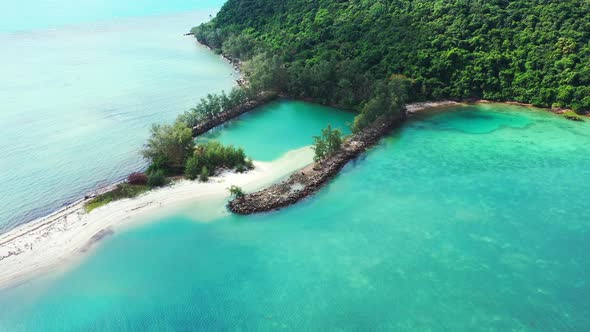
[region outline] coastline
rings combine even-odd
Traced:
[[[442,101],[431,101],[406,104],[404,113],[394,119],[385,117],[378,119],[371,125],[362,131],[346,138],[342,145],[341,150],[320,163],[311,164],[296,171],[283,181],[272,185],[261,190],[249,193],[228,202],[228,209],[234,213],[244,215],[267,212],[283,208],[294,204],[314,194],[343,168],[349,161],[354,159],[376,144],[394,128],[400,125],[409,117],[425,110],[441,109],[463,105],[497,103],[488,100],[458,101],[446,100]],[[514,102],[506,102],[498,104],[532,107],[528,105]],[[559,114],[553,110],[538,108],[539,110],[548,111]]]
[[[98,189],[48,215],[22,225],[0,235],[0,289],[48,269],[62,262],[68,261],[76,254],[87,252],[95,243],[119,230],[121,225],[131,224],[130,219],[136,220],[145,214],[193,200],[227,196],[225,187],[208,185],[212,182],[219,184],[229,181],[248,190],[257,190],[281,179],[274,176],[274,166],[281,168],[284,158],[288,158],[292,154],[300,153],[301,149],[292,151],[275,161],[268,163],[255,162],[256,169],[245,174],[227,173],[211,178],[211,182],[202,184],[205,187],[216,187],[200,195],[182,189],[186,187],[194,189],[200,187],[197,183],[181,180],[168,187],[150,191],[135,198],[113,202],[88,214],[83,208],[89,199],[112,189],[125,180],[120,180]],[[312,181],[294,196],[290,189],[284,192],[285,184],[290,181],[298,184],[302,179],[297,176],[313,169],[312,157],[314,153],[309,152],[308,162],[301,164],[282,175],[286,180],[259,191],[275,189],[282,185],[283,189],[276,192],[291,197],[257,210],[244,209],[245,214],[274,210],[292,204],[314,193],[343,167],[349,161],[373,145],[394,126],[403,122],[403,118],[384,121],[372,129],[382,126],[371,134],[366,142],[359,144],[359,140],[353,141],[350,150],[330,158],[333,162],[325,173]],[[195,137],[255,108],[279,97],[289,97],[284,95],[263,94],[245,104],[224,112],[192,129]],[[529,104],[507,101],[499,102],[482,99],[455,101],[447,100],[406,104],[406,115],[410,116],[423,110],[484,103],[497,103],[537,108],[562,115],[567,109],[540,108]],[[242,62],[221,53],[220,56],[231,65],[237,73],[241,73]],[[47,255],[45,251],[37,257],[31,253],[40,251],[45,246],[54,249],[49,251],[55,256]],[[244,86],[249,83],[241,74],[236,81],[236,86]],[[98,216],[109,217],[109,221],[94,222],[91,226],[85,227]],[[197,44],[214,51],[212,47],[197,40]],[[270,174],[266,177],[260,175],[260,167]],[[232,208],[233,200],[228,206],[234,213],[240,208]],[[293,98],[299,100],[315,102],[304,98]],[[182,193],[182,197],[171,197],[177,193]],[[191,32],[184,35],[195,38]],[[252,183],[258,183],[258,187],[253,187]],[[302,162],[294,159],[293,164]],[[33,259],[26,258],[27,254]]]
[[[70,204],[53,213],[17,227],[0,236],[0,289],[18,285],[42,273],[50,271],[59,266],[67,266],[83,257],[103,239],[134,225],[140,223],[141,219],[151,215],[151,219],[156,219],[153,214],[169,214],[191,202],[213,200],[223,201],[228,196],[227,187],[235,184],[252,193],[245,196],[253,198],[260,205],[255,208],[233,201],[229,205],[230,210],[239,214],[248,214],[275,210],[295,203],[315,193],[348,162],[376,143],[396,125],[403,121],[400,119],[378,124],[365,142],[361,144],[358,139],[348,143],[349,149],[330,158],[319,172],[313,170],[313,151],[308,147],[290,151],[275,161],[269,162],[254,161],[255,169],[243,174],[227,172],[211,178],[207,183],[184,180],[175,181],[172,185],[147,192],[137,197],[112,202],[89,213],[85,212],[84,207],[89,198],[113,188],[118,182],[100,189],[91,195]],[[447,101],[421,102],[405,105],[408,116],[426,110],[482,103],[497,103],[483,100],[466,102]],[[266,203],[269,194],[274,197],[272,202]],[[291,190],[303,184],[302,188],[296,191]],[[514,103],[502,103],[512,105],[527,106]],[[552,110],[539,108],[545,111]]]
[[[382,117],[360,132],[347,137],[344,141],[340,150],[320,163],[313,163],[296,171],[285,180],[258,191],[249,193],[241,197],[231,200],[227,205],[229,210],[237,214],[245,215],[272,211],[292,205],[314,194],[343,168],[349,161],[354,159],[376,144],[386,135],[405,121],[407,113],[414,113],[427,109],[455,106],[461,104],[453,101],[441,101],[410,104],[405,105],[405,111],[398,116],[392,117]]]
[[[84,209],[85,200],[78,201],[50,215],[26,224],[0,235],[0,289],[18,285],[34,277],[62,266],[69,266],[82,258],[95,247],[100,240],[140,223],[156,219],[158,215],[170,214],[181,209],[192,202],[214,200],[222,201],[229,196],[226,188],[232,185],[238,185],[247,190],[255,190],[280,180],[294,171],[311,163],[314,153],[308,146],[288,152],[273,162],[254,162],[256,168],[246,173],[226,172],[218,176],[212,177],[205,183],[195,181],[181,180],[169,186],[150,191],[135,198],[114,201],[87,214]]]
[[[86,213],[84,206],[90,199],[112,190],[127,179],[123,178],[95,189],[88,193],[82,193],[80,198],[67,203],[46,215],[22,224],[0,235],[0,289],[13,286],[65,262],[76,261],[75,257],[88,251],[97,242],[113,234],[113,227],[120,231],[120,226],[132,224],[129,219],[135,221],[145,215],[162,208],[170,209],[194,199],[202,200],[226,197],[227,193],[225,187],[215,186],[202,195],[186,191],[192,189],[201,189],[197,182],[183,180],[175,182],[169,186],[155,190],[151,190],[137,197],[113,202],[90,213]],[[283,177],[288,175],[294,170],[310,163],[313,155],[309,152],[309,162],[300,165],[296,159],[292,160],[295,155],[303,154],[303,148],[288,152],[282,157],[272,162],[255,162],[255,169],[244,174],[226,172],[210,179],[209,183],[199,183],[206,188],[211,187],[211,183],[223,183],[227,181],[247,187],[257,183],[261,186],[280,179],[275,177],[277,171]],[[193,136],[196,137],[240,115],[276,98],[276,95],[263,95],[234,109],[225,112],[193,129]],[[230,64],[239,75],[235,86],[243,86],[247,83],[239,71],[241,63],[222,54],[221,57]],[[118,214],[111,220],[95,220],[101,217],[113,217],[114,209],[127,209],[125,217]],[[172,196],[178,192],[184,196],[173,199],[164,196],[168,194]],[[285,163],[294,162],[296,167],[292,169]],[[197,42],[198,45],[204,46],[213,51],[212,47]],[[139,204],[150,197],[155,200]],[[49,249],[50,256],[45,251],[41,252],[42,248]],[[268,172],[267,176],[262,176],[260,172]],[[289,167],[289,171],[285,172],[285,167]],[[190,34],[184,35],[194,37]]]
[[[441,101],[436,101],[418,102],[405,105],[407,115],[411,116],[413,114],[427,109],[442,108],[458,106],[468,104],[461,102],[446,100]]]

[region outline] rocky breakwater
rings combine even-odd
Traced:
[[[234,108],[222,111],[208,119],[199,123],[191,129],[194,137],[198,136],[212,129],[225,123],[230,120],[255,108],[273,100],[278,98],[277,94],[268,92],[269,93],[262,93],[256,98],[246,102]]]
[[[383,117],[377,120],[371,125],[360,132],[350,136],[343,142],[341,150],[320,163],[310,165],[293,173],[290,177],[282,182],[256,192],[247,194],[234,199],[228,203],[228,209],[234,213],[244,215],[270,211],[291,205],[314,193],[331,178],[337,174],[348,162],[374,145],[385,135],[405,119],[405,111],[404,116],[390,117]]]

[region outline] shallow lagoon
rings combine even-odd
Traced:
[[[168,330],[173,329],[244,330],[392,330],[589,330],[590,321],[589,253],[590,211],[585,204],[590,194],[590,125],[567,121],[548,113],[509,106],[485,105],[458,108],[421,115],[359,160],[349,164],[337,178],[314,197],[280,212],[244,217],[226,215],[206,224],[197,221],[207,219],[206,211],[170,217],[112,237],[93,256],[71,271],[0,292],[0,330]]]
[[[208,140],[217,140],[225,144],[230,144],[244,148],[246,154],[256,160],[265,161],[273,161],[288,151],[310,145],[313,141],[312,137],[321,134],[321,130],[329,124],[334,128],[340,129],[345,135],[350,134],[349,124],[353,121],[355,113],[341,111],[316,104],[289,100],[278,100],[262,106],[231,121],[223,127],[213,130],[199,138],[197,142],[204,142]]]

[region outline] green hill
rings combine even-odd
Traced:
[[[481,98],[503,101],[511,100],[549,107],[567,107],[579,112],[590,111],[590,0],[555,1],[531,0],[506,1],[496,0],[412,0],[403,1],[337,0],[229,0],[211,22],[193,29],[199,40],[233,57],[243,60],[254,58],[252,69],[276,70],[272,77],[263,78],[294,96],[313,98],[321,102],[352,108],[360,108],[368,102],[392,76],[409,78],[409,98],[415,100]]]

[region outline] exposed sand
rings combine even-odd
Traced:
[[[463,104],[458,102],[452,101],[439,101],[435,102],[421,102],[409,104],[406,105],[406,109],[408,113],[410,115],[417,112],[428,109],[435,108],[444,107],[448,107],[461,105]]]
[[[209,199],[222,199],[228,196],[227,188],[232,185],[240,186],[246,191],[252,191],[278,181],[312,162],[314,152],[308,147],[291,151],[273,162],[254,162],[255,169],[243,174],[227,172],[216,177],[211,177],[208,183],[181,180],[170,186],[148,192],[136,198],[116,201],[87,213],[84,209],[84,202],[79,202],[47,216],[26,224],[0,236],[0,288],[11,286],[66,263],[75,262],[103,238],[123,229],[151,219],[156,215],[170,212],[197,201],[205,201]]]

